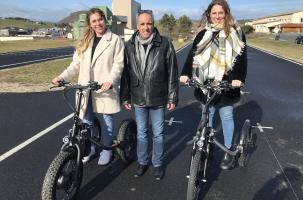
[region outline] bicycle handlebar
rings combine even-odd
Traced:
[[[69,107],[76,113],[80,112],[79,111],[79,106],[74,107],[71,103],[69,99],[67,97],[67,92],[71,90],[72,89],[79,90],[80,100],[82,97],[83,90],[93,91],[97,91],[97,90],[101,89],[102,83],[101,85],[94,81],[89,81],[89,83],[87,85],[73,84],[69,82],[61,81],[60,80],[59,84],[50,88],[51,89],[53,88],[64,87],[64,89],[63,96]],[[108,89],[112,89],[113,86],[112,86]]]
[[[73,84],[69,83],[71,82],[60,81],[58,85],[54,86],[53,85],[50,89],[61,87],[64,87],[64,90],[75,89],[77,89],[82,90],[87,89],[95,91],[100,89],[102,85],[103,84],[99,85],[98,82],[92,81],[90,81],[87,85]]]
[[[195,79],[191,79],[186,83],[185,87],[186,86],[197,88],[204,92],[205,90],[210,91],[218,92],[218,93],[222,91],[223,90],[227,90],[231,89],[238,88],[233,86],[227,81],[222,81],[218,82],[211,79],[205,81],[205,84],[203,84],[199,82]],[[240,86],[241,87],[245,86],[244,85],[243,82]]]

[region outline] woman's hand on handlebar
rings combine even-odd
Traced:
[[[187,76],[180,76],[179,81],[181,82],[179,83],[187,84],[189,80],[189,77]]]
[[[131,104],[127,103],[125,104],[124,105],[125,109],[129,110],[133,109],[132,108]]]
[[[58,86],[60,83],[64,82],[64,79],[62,77],[58,76],[59,77],[55,77],[52,81],[53,84]]]
[[[105,82],[101,84],[101,89],[100,87],[101,91],[105,91],[110,89],[111,87],[112,89],[112,84],[108,82]]]
[[[235,88],[238,88],[243,86],[243,83],[239,80],[232,80],[231,86]]]

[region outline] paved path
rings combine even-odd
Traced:
[[[243,90],[244,91],[242,100],[235,110],[236,124],[239,128],[247,117],[255,125],[259,124],[274,129],[253,129],[257,136],[257,146],[247,168],[239,168],[229,171],[221,171],[219,167],[222,152],[217,150],[208,181],[203,189],[200,199],[209,200],[299,200],[303,199],[303,137],[302,133],[303,109],[303,67],[253,49],[249,47],[248,72],[247,83]],[[177,109],[166,114],[166,142],[165,177],[161,182],[154,181],[151,167],[141,179],[133,179],[132,175],[136,166],[136,162],[124,168],[120,160],[116,160],[106,167],[97,166],[97,159],[93,160],[84,167],[85,172],[79,199],[112,200],[122,199],[131,200],[186,200],[187,181],[186,176],[189,172],[191,141],[200,116],[200,108],[198,103],[194,101],[191,88],[180,88],[180,102]],[[60,92],[44,92],[46,93],[12,94],[0,94],[0,145],[0,156],[72,113],[65,104]],[[62,138],[72,122],[68,121],[52,130],[45,135],[0,162],[0,199],[9,200],[17,200],[40,199],[40,195],[43,178],[50,163],[59,150]],[[124,111],[115,116],[115,131],[120,121],[133,116],[131,112]],[[181,67],[190,48],[186,48],[178,53],[178,61]],[[182,123],[173,123],[169,126],[170,121],[182,121]],[[219,140],[223,141],[220,133]]]
[[[28,51],[16,52],[0,53],[0,70],[2,69],[15,67],[32,64],[35,63],[42,62],[55,59],[71,57],[74,51],[74,47],[60,47],[58,48],[53,48]]]

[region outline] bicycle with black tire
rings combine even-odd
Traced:
[[[199,83],[197,80],[193,79],[188,82],[187,86],[193,87],[199,89],[206,95],[207,99],[203,109],[201,119],[198,125],[197,129],[196,134],[193,139],[193,146],[191,158],[190,171],[188,179],[187,196],[187,200],[194,200],[198,199],[200,191],[202,187],[207,181],[207,170],[209,166],[213,156],[215,146],[217,146],[222,150],[232,156],[238,157],[238,163],[241,167],[245,167],[249,161],[250,153],[250,149],[254,147],[253,135],[251,129],[250,120],[246,119],[242,127],[239,143],[236,146],[235,150],[230,150],[218,141],[215,136],[216,131],[212,127],[208,127],[209,117],[209,109],[212,102],[217,95],[222,93],[223,90],[228,90],[233,87],[226,81],[216,82],[211,79],[206,80],[204,84]]]
[[[101,149],[110,150],[115,150],[123,162],[127,164],[133,160],[136,154],[136,122],[132,119],[127,119],[122,121],[118,129],[117,138],[111,146],[105,146],[100,142],[101,134],[101,127],[97,118],[92,121],[95,127],[93,132],[91,134],[90,126],[82,121],[79,116],[81,104],[83,100],[84,92],[89,92],[98,90],[102,87],[96,82],[90,82],[86,85],[74,85],[66,82],[62,82],[57,86],[51,87],[64,87],[63,94],[64,98],[67,103],[73,110],[73,125],[66,136],[63,139],[63,144],[58,155],[53,160],[48,169],[44,179],[41,194],[42,200],[68,200],[76,198],[81,185],[83,174],[83,167],[82,158],[89,154],[90,146],[92,143]],[[67,97],[67,92],[71,90],[76,90],[77,97],[75,106],[72,105]]]

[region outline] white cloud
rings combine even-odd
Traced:
[[[14,5],[0,4],[0,17],[20,17],[38,21],[42,21],[57,22],[70,14],[73,10],[67,8],[53,9],[48,8],[32,9],[25,9]]]
[[[164,14],[173,14],[176,19],[183,15],[186,15],[192,19],[199,19],[201,16],[201,12],[203,12],[199,9],[183,9],[179,10],[163,9],[155,9],[153,10],[155,17],[155,19],[161,19]]]

